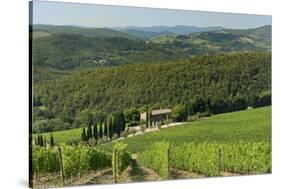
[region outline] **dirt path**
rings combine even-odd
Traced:
[[[172,168],[170,168],[171,173],[170,171],[171,180],[172,179],[187,179],[200,178],[204,178],[205,176],[201,174],[189,172],[188,171],[180,170]]]
[[[82,185],[99,184],[109,184],[114,183],[114,178],[112,174],[112,170],[111,168],[107,168],[107,169],[100,170],[91,172],[87,174],[82,176],[82,177],[78,179],[72,180],[70,185]]]
[[[131,165],[128,166],[123,172],[121,176],[118,180],[118,183],[139,182],[142,181],[157,181],[162,179],[155,172],[148,168],[138,163],[137,159],[136,161],[136,156],[133,155],[133,159]],[[114,179],[111,168],[106,169],[93,172],[88,174],[76,181],[70,183],[73,185],[80,185],[101,184],[110,184],[114,183]]]
[[[121,182],[126,182],[124,183],[131,182],[150,181],[157,181],[162,179],[155,173],[155,172],[148,168],[138,163],[139,162],[135,159],[133,159],[132,164],[133,165],[128,166],[128,167],[123,173],[121,177]]]
[[[163,180],[159,175],[152,170],[142,165],[134,158],[131,165],[127,167],[127,168],[123,173],[119,179],[119,183],[139,182],[146,181],[156,181]],[[73,185],[79,185],[100,184],[110,184],[114,183],[114,177],[113,177],[111,168],[103,170],[101,170],[87,175],[86,178],[80,178],[78,182],[72,182]],[[177,179],[186,179],[203,178],[207,176],[200,174],[172,168],[170,168],[170,179],[168,180]],[[221,172],[221,176],[237,176],[240,174],[225,172]]]
[[[220,172],[220,175],[225,177],[228,176],[238,176],[241,175],[237,173],[225,172]]]

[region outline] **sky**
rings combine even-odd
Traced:
[[[120,6],[96,5],[90,4],[68,3],[40,1],[34,1],[33,8],[33,24],[40,24],[63,25],[68,25],[90,27],[115,27],[138,26],[144,27],[145,26],[169,26],[182,25],[202,27],[215,26],[219,26],[227,28],[236,28],[238,29],[253,28],[265,25],[271,25],[271,16],[243,14],[223,13],[199,11],[177,10],[165,9],[147,8],[143,8]]]

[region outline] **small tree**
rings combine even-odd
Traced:
[[[44,143],[42,135],[41,136],[38,132],[37,134],[37,145],[42,146],[44,146]]]
[[[104,134],[107,140],[108,136],[108,127],[107,120],[105,120],[104,123]]]
[[[51,132],[50,139],[50,146],[53,147],[54,145],[54,141],[52,133]]]
[[[150,127],[149,126],[149,114],[147,109],[146,114],[146,128]]]
[[[85,130],[85,128],[83,128],[81,136],[82,141],[87,141],[87,136]]]
[[[113,124],[113,120],[111,116],[110,116],[108,120],[109,137],[111,141],[114,133]]]
[[[92,131],[92,127],[89,125],[88,124],[87,134],[87,138],[88,140],[93,137]]]
[[[187,110],[185,106],[181,104],[178,104],[174,106],[172,112],[172,117],[174,120],[175,121],[179,122],[186,121],[187,119]]]
[[[44,140],[42,135],[39,135],[40,141],[39,145],[43,147],[44,145]]]
[[[43,137],[43,142],[44,140],[43,145],[45,148],[47,144],[46,140],[46,137]]]
[[[34,142],[35,143],[33,144],[38,145],[37,139],[35,137]]]
[[[99,128],[99,138],[102,139],[103,137],[103,132],[102,123],[100,123]]]
[[[38,132],[37,135],[37,145],[40,145],[40,137]]]
[[[149,110],[149,128],[153,127],[152,126],[152,112],[153,111]]]
[[[125,116],[123,112],[120,112],[120,118],[119,116],[120,122],[119,120],[120,124],[121,132],[124,132],[126,128],[126,123]]]
[[[93,132],[93,136],[96,141],[98,140],[98,132],[97,123],[94,124]]]
[[[140,114],[139,110],[138,110],[134,108],[130,109],[129,109],[124,112],[125,119],[129,126],[134,126],[138,124],[140,120]]]

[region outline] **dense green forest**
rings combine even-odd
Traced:
[[[271,104],[271,52],[240,52],[238,53],[230,53],[208,56],[202,56],[165,63],[142,64],[129,64],[116,67],[111,67],[99,68],[71,73],[58,79],[39,82],[34,85],[34,123],[42,122],[62,125],[62,129],[81,126],[75,121],[80,118],[83,111],[90,109],[97,114],[107,115],[114,112],[118,112],[133,108],[140,110],[144,110],[148,108],[165,107],[172,107],[178,104],[182,104],[188,107],[189,114],[200,113],[213,114],[244,109],[250,106],[256,107]]]
[[[125,38],[116,37],[112,38],[105,38],[101,37],[97,38],[73,34],[55,34],[48,37],[43,37],[33,40],[33,62],[35,82],[43,80],[54,79],[51,77],[46,77],[45,75],[50,76],[54,75],[53,73],[56,69],[57,72],[64,71],[69,71],[86,69],[96,67],[101,67],[131,63],[149,63],[162,61],[175,60],[184,57],[188,57],[188,54],[178,51],[170,51],[160,47],[152,43],[147,43],[141,40],[132,40]],[[50,72],[50,69],[54,71]]]

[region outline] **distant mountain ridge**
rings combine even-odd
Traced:
[[[132,26],[121,28],[123,27],[119,28],[119,29],[120,31],[128,29],[132,29],[149,32],[158,32],[156,33],[164,32],[168,32],[173,33],[179,35],[186,35],[190,33],[206,31],[211,31],[220,29],[223,27],[201,27],[191,26],[181,25],[177,25],[175,26],[156,26],[144,27]],[[118,29],[118,28],[114,28],[117,29]]]
[[[158,36],[150,39],[152,42],[160,44],[167,44],[171,45],[175,44],[183,48],[185,47],[189,47],[191,44],[204,46],[211,51],[224,50],[229,49],[227,50],[258,49],[262,49],[271,50],[271,25],[267,25],[262,27],[247,29],[230,29],[220,28],[217,30],[207,31],[201,32],[197,32],[186,35],[168,36]]]
[[[51,33],[59,33],[78,34],[83,35],[89,37],[122,37],[132,39],[145,39],[145,40],[161,36],[170,35],[168,36],[185,35],[189,35],[194,33],[207,32],[215,32],[219,31],[222,32],[226,32],[239,35],[250,35],[258,37],[262,42],[271,42],[271,25],[268,25],[256,28],[244,29],[232,29],[224,28],[219,26],[207,27],[201,27],[180,25],[172,26],[159,26],[141,27],[137,26],[119,27],[104,28],[86,27],[75,26],[59,25],[47,25],[37,24],[33,26],[33,31],[39,31]]]
[[[163,26],[141,27],[136,26],[122,27],[103,28],[87,27],[74,26],[62,25],[49,25],[37,24],[33,26],[33,31],[40,31],[52,33],[60,33],[79,34],[90,37],[121,37],[133,39],[135,38],[144,39],[148,39],[159,36],[166,35],[187,35],[192,33],[217,30],[223,27],[204,27],[186,26],[182,25],[172,26]]]
[[[121,32],[108,28],[91,28],[85,27],[71,26],[67,26],[61,25],[63,26],[53,25],[46,25],[36,24],[38,25],[33,25],[33,31],[40,31],[52,33],[54,34],[59,33],[74,34],[78,34],[83,35],[89,37],[122,37],[132,39],[136,38],[125,33]]]
[[[119,31],[130,34],[131,35],[140,37],[145,38],[146,36],[153,37],[160,36],[164,34],[175,35],[187,35],[192,33],[208,31],[212,31],[221,29],[223,27],[201,27],[189,26],[181,25],[177,25],[175,26],[158,26],[142,27],[134,26],[122,27],[112,28],[118,31]],[[137,32],[141,32],[144,34],[142,35],[138,35],[141,34]]]

